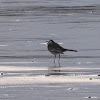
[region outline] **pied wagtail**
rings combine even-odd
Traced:
[[[58,44],[52,40],[46,41],[47,43],[47,47],[50,53],[53,53],[51,54],[55,55],[54,61],[55,63],[56,55],[59,55],[59,61],[60,59],[60,54],[63,54],[63,52],[68,51],[78,52],[77,51],[77,50],[66,49],[62,47]]]

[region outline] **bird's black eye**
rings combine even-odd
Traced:
[[[49,41],[49,43],[52,43],[52,41]]]

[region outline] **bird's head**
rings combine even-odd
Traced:
[[[51,44],[55,42],[52,40],[46,41],[48,43],[46,44]]]

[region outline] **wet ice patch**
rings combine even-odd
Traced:
[[[14,29],[9,29],[7,30],[12,31]]]
[[[64,44],[62,43],[57,43],[60,44]]]
[[[96,79],[95,77],[97,76],[91,76],[94,77],[94,78],[94,79],[93,80],[89,80],[90,75],[89,77],[89,75],[79,76],[67,76],[59,75],[61,76],[57,75],[54,75],[46,76],[42,74],[40,75],[34,75],[34,72],[33,74],[31,73],[27,73],[29,74],[25,73],[24,74],[22,73],[23,74],[18,74],[18,71],[16,74],[15,72],[15,76],[13,72],[11,76],[9,76],[9,74],[4,75],[0,77],[0,85],[13,84],[11,85],[16,84],[46,84],[50,83],[48,84],[52,83],[50,84],[55,83],[73,83],[84,84],[82,83],[87,84],[94,84],[92,83],[97,84],[99,84],[100,82],[100,80],[98,79]],[[69,90],[74,90],[74,88],[69,88]],[[21,73],[22,68],[20,71]]]
[[[39,44],[47,45],[47,43],[41,43]]]
[[[20,22],[21,20],[20,19],[16,19],[16,22]]]
[[[22,67],[24,66],[20,67],[10,66],[0,66],[0,70],[3,71],[26,71],[39,70],[47,70],[47,68],[45,67]]]
[[[33,41],[28,41],[26,42],[31,43]]]
[[[55,36],[57,34],[50,34],[51,36]]]
[[[2,47],[9,46],[7,45],[0,45]]]

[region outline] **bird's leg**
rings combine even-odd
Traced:
[[[60,53],[59,55],[59,59],[58,64],[59,62],[59,68],[60,66]],[[59,70],[58,70],[59,72],[61,71]]]
[[[55,54],[54,63],[55,63],[56,56]]]
[[[59,55],[59,62],[60,60],[60,53]]]

